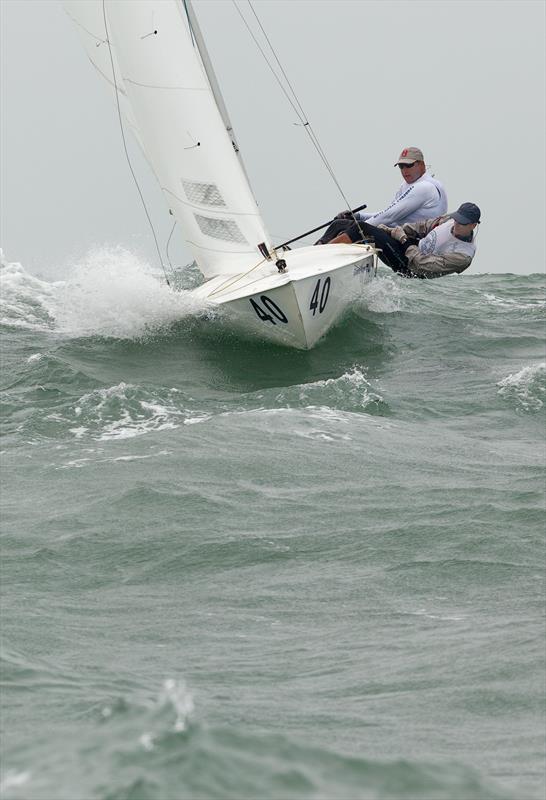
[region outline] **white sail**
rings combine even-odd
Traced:
[[[65,7],[83,35],[88,55],[101,74],[113,85],[111,50],[123,115],[137,135],[164,193],[168,205],[178,222],[199,266],[205,277],[243,271],[261,260],[258,244],[269,240],[250,187],[215,99],[200,53],[193,39],[184,6],[176,0],[65,0]]]
[[[124,125],[129,127],[144,151],[143,143],[140,138],[136,122],[121,79],[121,69],[116,59],[116,55],[113,49],[109,49],[105,31],[104,17],[102,0],[64,0],[63,5],[68,15],[76,25],[87,54],[92,64],[103,79],[110,85],[114,103],[116,103],[116,94],[124,120]]]

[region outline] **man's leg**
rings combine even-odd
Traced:
[[[334,219],[327,229],[316,243],[316,245],[325,244],[352,226],[354,223],[353,219],[339,218],[341,219]]]
[[[344,237],[338,237],[338,242],[345,242],[349,241],[355,243],[362,240],[363,236],[372,238],[375,244],[381,251],[379,255],[380,260],[396,272],[406,275],[411,274],[405,254],[404,247],[387,233],[365,222],[359,221],[358,226],[354,221],[352,226],[344,231]]]

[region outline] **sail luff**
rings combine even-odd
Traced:
[[[227,131],[232,141],[232,143],[241,163],[242,169],[246,172],[234,131],[229,115],[209,53],[204,40],[193,5],[192,0],[182,0],[186,9],[192,33],[193,33],[198,51],[202,60],[204,69],[206,73],[217,105]]]

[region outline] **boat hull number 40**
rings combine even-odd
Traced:
[[[279,323],[284,324],[288,323],[288,318],[279,306],[271,298],[266,295],[261,295],[258,302],[254,299],[250,297],[250,302],[260,320],[275,325]],[[327,277],[323,282],[320,278],[316,284],[310,302],[309,308],[312,312],[314,317],[317,312],[320,314],[325,310],[330,292],[331,282],[331,278]]]
[[[309,308],[313,311],[313,316],[315,316],[317,309],[320,314],[325,310],[329,295],[331,283],[331,278],[327,277],[322,283],[320,278],[318,280],[312,295]]]
[[[252,298],[249,299],[259,319],[263,321],[268,321],[273,324],[282,323],[287,323],[288,319],[284,313],[275,302],[265,295],[260,295],[260,301],[261,305]]]

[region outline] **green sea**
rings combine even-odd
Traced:
[[[176,273],[173,293],[137,254],[114,248],[95,251],[60,277],[2,260],[2,590],[1,795],[6,800],[269,800],[543,800],[545,791],[545,632],[544,531],[546,362],[544,333],[545,283],[543,275],[467,274],[438,281],[407,281],[381,268],[367,295],[313,351],[300,352],[235,336],[217,313],[196,305],[186,290],[199,280],[193,267]]]

